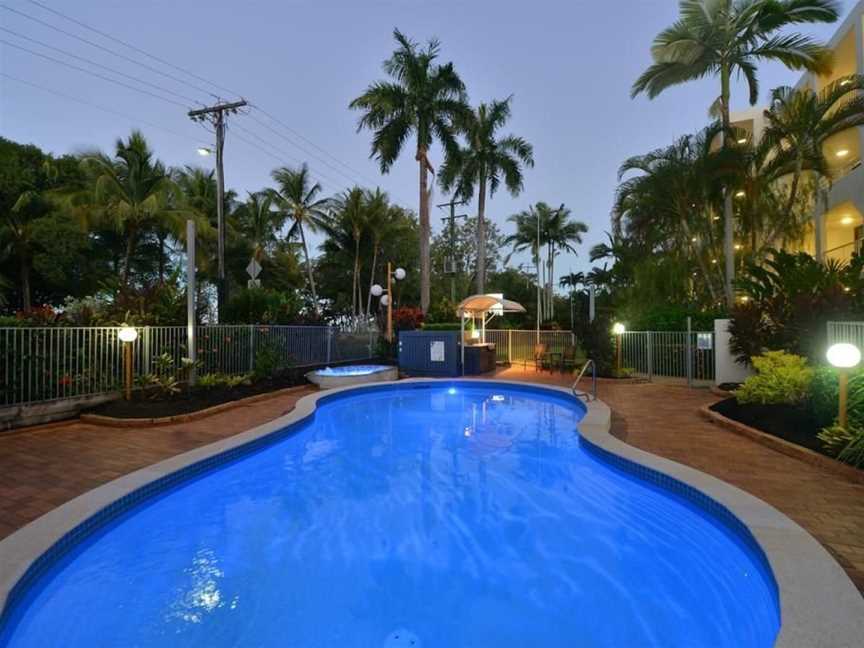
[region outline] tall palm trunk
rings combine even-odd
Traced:
[[[129,286],[131,275],[131,266],[136,247],[137,237],[137,233],[134,228],[130,228],[127,232],[126,248],[122,278],[122,284],[124,288]]]
[[[367,296],[366,316],[369,317],[371,313],[372,287],[374,284],[376,271],[378,251],[378,242],[373,240],[373,256],[371,266],[369,289]]]
[[[734,227],[733,198],[731,187],[727,186],[724,193],[724,254],[725,268],[724,291],[728,308],[732,308],[734,304],[734,292],[733,285],[735,273],[734,244]],[[722,135],[722,144],[724,148],[728,147],[730,120],[730,70],[728,64],[724,64],[721,70],[721,85]]]
[[[430,242],[431,230],[430,226],[428,186],[426,148],[418,147],[416,159],[419,165],[419,191],[420,195],[419,214],[420,238],[419,244],[420,250],[420,291],[421,309],[424,314],[428,312],[430,304]]]
[[[23,305],[24,311],[29,311],[32,307],[30,268],[30,264],[29,259],[24,255],[20,255],[20,270],[22,291]]]
[[[713,281],[706,266],[703,256],[693,243],[693,239],[689,225],[686,218],[681,217],[681,222],[682,230],[695,256],[702,275],[705,279],[707,284],[712,303],[716,302],[717,297]]]
[[[352,312],[355,316],[359,314],[360,302],[360,289],[359,266],[359,232],[354,231],[355,251],[353,270],[352,293]]]
[[[479,186],[478,201],[477,244],[477,274],[476,281],[478,294],[485,294],[486,258],[486,233],[485,214],[486,192],[486,178],[485,169],[482,168]]]
[[[309,282],[313,300],[313,306],[316,313],[319,313],[319,307],[317,293],[312,270],[311,261],[309,254],[302,222],[298,221],[298,227],[300,234],[303,249],[304,253],[307,276]]]

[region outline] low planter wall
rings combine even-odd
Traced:
[[[77,417],[82,410],[91,408],[120,398],[120,392],[86,396],[49,402],[14,406],[4,408],[0,408],[0,431],[57,421]]]

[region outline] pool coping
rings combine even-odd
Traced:
[[[775,508],[753,496],[718,479],[683,465],[637,449],[611,435],[611,411],[605,403],[595,400],[588,403],[586,413],[579,425],[581,439],[598,454],[620,468],[644,477],[641,466],[662,480],[653,479],[663,486],[677,491],[676,481],[724,508],[744,525],[764,554],[778,586],[782,624],[775,646],[779,648],[854,648],[864,634],[864,600],[841,567],[809,533]],[[255,428],[169,458],[109,482],[73,499],[18,530],[0,542],[0,611],[5,616],[7,602],[16,585],[24,591],[37,575],[30,575],[38,565],[45,563],[43,569],[53,562],[52,554],[62,552],[88,534],[89,520],[118,508],[119,500],[129,501],[126,508],[147,497],[147,492],[176,475],[199,466],[203,470],[221,456],[240,452],[289,426],[295,426],[313,414],[320,398],[328,399],[344,391],[360,391],[394,385],[443,382],[481,382],[523,387],[573,396],[568,388],[528,382],[477,378],[416,378],[351,386],[312,393],[301,398],[290,413]],[[80,529],[80,537],[68,537]],[[133,497],[143,491],[138,500]]]

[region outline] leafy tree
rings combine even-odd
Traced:
[[[792,69],[803,69],[820,73],[829,72],[831,65],[830,50],[805,35],[779,33],[785,27],[796,24],[837,21],[840,6],[833,0],[680,0],[680,19],[656,36],[652,49],[653,63],[635,82],[632,89],[632,97],[644,92],[652,99],[670,87],[709,76],[720,76],[720,95],[712,110],[720,113],[724,148],[730,143],[730,100],[732,75],[740,73],[748,84],[750,105],[756,105],[758,98],[757,61],[778,61]],[[725,295],[729,307],[733,304],[734,251],[733,194],[727,186],[724,198]]]
[[[493,101],[489,104],[481,103],[475,111],[467,112],[457,124],[468,144],[453,151],[440,170],[439,181],[445,192],[455,188],[458,197],[468,200],[472,199],[476,190],[478,198],[477,233],[478,242],[476,248],[480,253],[477,257],[476,294],[485,294],[486,262],[486,220],[485,215],[487,187],[490,198],[494,195],[502,181],[512,196],[517,197],[523,187],[522,165],[534,167],[533,147],[522,138],[511,135],[499,137],[497,133],[507,122],[511,114],[511,96],[502,101]]]
[[[357,130],[368,129],[373,131],[372,156],[378,160],[382,173],[387,173],[402,151],[407,139],[413,134],[416,139],[415,159],[419,166],[420,275],[421,283],[421,306],[424,313],[428,310],[430,302],[430,244],[431,230],[429,208],[428,174],[433,168],[428,158],[429,149],[437,138],[451,154],[457,147],[454,124],[468,113],[464,84],[451,63],[440,65],[436,63],[440,52],[440,42],[432,38],[424,48],[407,37],[396,29],[394,35],[398,47],[382,67],[391,80],[374,82],[365,92],[350,103],[350,108],[363,111]]]

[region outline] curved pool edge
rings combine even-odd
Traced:
[[[611,435],[611,411],[603,401],[579,402],[587,409],[578,427],[583,441],[600,450],[599,459],[607,452],[618,466],[637,474],[633,467],[643,466],[691,487],[727,509],[747,528],[764,554],[778,586],[782,626],[775,646],[779,648],[849,648],[860,645],[860,637],[864,635],[864,599],[832,556],[806,530],[763,501],[710,475],[635,448]],[[453,382],[480,382],[554,392],[573,398],[570,389],[528,382],[474,378],[442,379],[418,378],[342,387],[310,394],[300,399],[291,412],[261,426],[153,464],[95,488],[58,507],[0,541],[0,618],[5,617],[8,603],[24,592],[55,560],[92,531],[135,504],[168,487],[267,442],[267,437],[299,424],[316,412],[318,400],[329,400],[343,392],[422,383]]]

